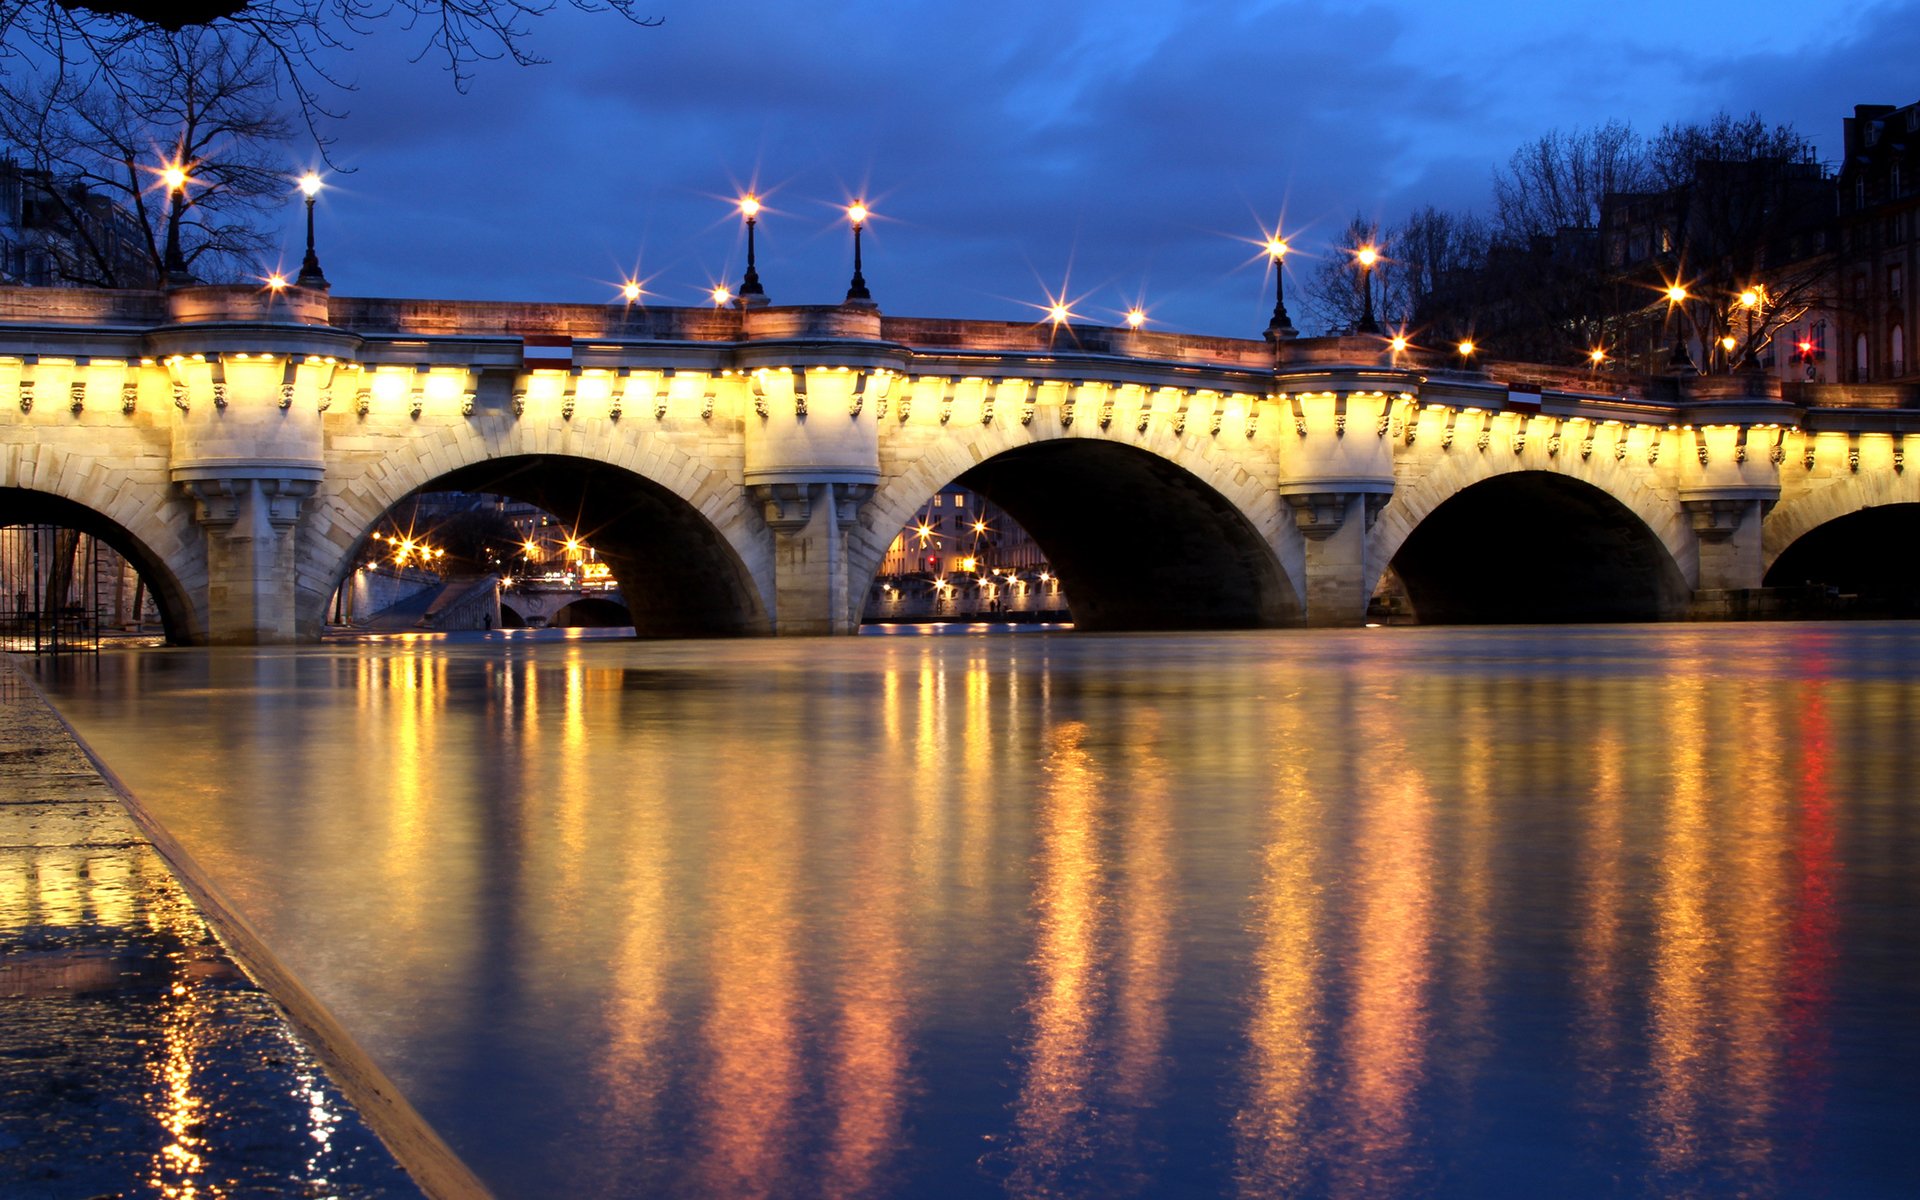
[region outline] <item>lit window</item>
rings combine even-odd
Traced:
[[[953,506],[957,508],[965,507],[966,503],[966,495],[961,493],[957,493],[952,496]]]
[[[943,505],[944,498],[944,494],[937,494],[933,499],[933,507],[938,508]]]

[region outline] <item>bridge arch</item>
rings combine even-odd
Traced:
[[[964,434],[948,426],[942,437],[914,447],[910,458],[882,442],[884,483],[866,505],[849,540],[852,593],[864,598],[895,535],[935,493],[956,482],[984,494],[1022,526],[1040,546],[1063,585],[1076,625],[1083,630],[1258,627],[1296,623],[1302,618],[1299,535],[1270,481],[1248,471],[1246,457],[1217,456],[1208,438],[1183,437],[1154,426],[1145,434],[1088,421],[1068,427],[983,425]],[[888,471],[890,456],[906,458]]]
[[[146,583],[161,617],[167,641],[180,645],[203,640],[205,615],[193,598],[204,593],[205,565],[203,546],[197,536],[185,536],[165,519],[167,510],[176,509],[187,534],[199,534],[180,506],[159,503],[140,505],[132,489],[111,490],[91,473],[80,476],[79,484],[54,491],[0,485],[0,526],[41,524],[65,527],[92,536],[124,557]]]
[[[1846,474],[1793,496],[1783,498],[1768,515],[1762,526],[1762,570],[1770,573],[1780,558],[1790,547],[1823,525],[1869,509],[1920,503],[1920,472],[1880,470]]]
[[[1566,467],[1543,455],[1502,470],[1492,454],[1453,451],[1415,483],[1396,493],[1371,532],[1369,560],[1374,586],[1390,567],[1399,577],[1417,617],[1426,620],[1560,621],[1673,618],[1684,615],[1692,589],[1688,533],[1679,509],[1610,458]]]
[[[449,428],[425,447],[418,436],[363,464],[341,462],[316,502],[304,534],[298,601],[304,618],[317,624],[329,599],[356,563],[375,524],[392,507],[416,492],[442,490],[493,492],[531,503],[577,524],[612,569],[641,635],[672,636],[770,632],[772,569],[761,520],[723,469],[649,434],[615,439],[613,428],[556,433],[544,425],[518,421],[481,432],[477,421]]]
[[[568,603],[557,610],[547,623],[551,628],[605,628],[627,626],[633,623],[632,615],[624,604],[601,597],[587,597]]]

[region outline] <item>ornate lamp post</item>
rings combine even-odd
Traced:
[[[1272,317],[1266,331],[1267,340],[1273,341],[1296,336],[1296,332],[1284,307],[1284,260],[1289,246],[1285,239],[1275,236],[1269,239],[1266,248],[1274,270],[1276,302]]]
[[[306,223],[306,245],[305,256],[296,281],[301,287],[324,288],[328,286],[316,254],[314,218],[315,200],[323,185],[321,178],[316,172],[308,171],[299,179],[299,186],[304,195]]]
[[[1361,269],[1361,286],[1363,293],[1363,312],[1360,321],[1355,331],[1362,334],[1379,334],[1381,330],[1375,319],[1370,279],[1372,270],[1379,257],[1377,248],[1370,243],[1359,248],[1354,255]]]
[[[189,178],[185,168],[176,160],[163,167],[161,177],[169,197],[164,265],[167,286],[172,287],[186,285],[195,282],[188,270],[180,244],[179,227],[186,204],[186,189]]]
[[[857,201],[847,207],[846,214],[853,231],[854,269],[845,303],[849,305],[872,306],[873,301],[862,272],[861,241],[863,227],[870,213],[863,202]]]
[[[1745,353],[1738,369],[1747,372],[1757,372],[1761,370],[1754,340],[1754,321],[1765,300],[1764,289],[1757,285],[1743,289],[1737,300],[1746,313],[1746,332]]]
[[[1683,375],[1697,374],[1697,370],[1692,361],[1684,342],[1684,321],[1676,323],[1674,341],[1668,364],[1671,373]],[[1673,320],[1673,314],[1689,297],[1689,293],[1683,284],[1676,282],[1669,285],[1665,292],[1668,302],[1668,318]]]
[[[749,194],[739,200],[739,209],[745,220],[747,235],[747,263],[743,281],[738,293],[739,303],[742,307],[764,306],[769,302],[757,272],[755,237],[757,218],[761,206],[756,196]]]

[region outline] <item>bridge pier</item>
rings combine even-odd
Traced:
[[[1368,605],[1367,532],[1392,492],[1388,489],[1338,492],[1309,491],[1313,484],[1283,486],[1282,494],[1293,510],[1296,525],[1304,536],[1305,622],[1311,626],[1351,626],[1363,623]]]
[[[850,575],[845,533],[855,520],[858,508],[875,490],[872,483],[827,480],[754,485],[753,494],[762,504],[765,519],[774,537],[775,611],[773,632],[781,637],[857,633],[864,599]]]
[[[301,630],[296,623],[297,525],[303,505],[319,485],[320,469],[238,468],[218,477],[175,471],[173,476],[195,502],[197,520],[207,536],[206,631],[210,643],[235,645],[288,643],[312,638],[318,630]]]

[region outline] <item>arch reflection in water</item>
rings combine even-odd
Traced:
[[[68,694],[77,719],[428,1114],[499,1191],[797,1194],[1490,1194],[1512,1186],[1509,1147],[1525,1145],[1539,1180],[1564,1192],[1870,1191],[1901,1174],[1901,1138],[1879,1138],[1910,988],[1846,946],[1885,944],[1920,913],[1920,890],[1898,866],[1920,851],[1901,770],[1920,722],[1920,638],[1904,631],[1847,628],[1801,643],[1750,627],[1155,637],[895,638],[826,643],[398,642],[261,656],[182,655],[103,662],[100,685]]]

